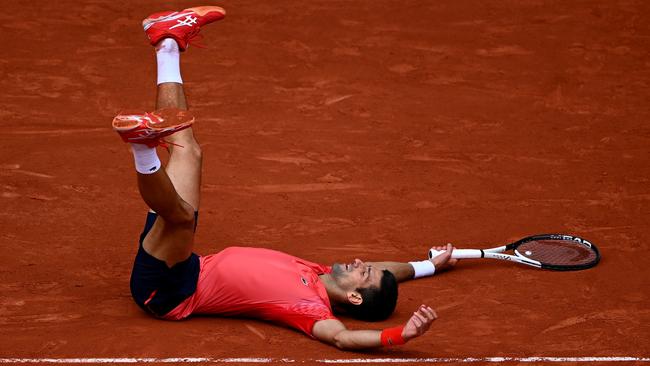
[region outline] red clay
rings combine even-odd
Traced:
[[[650,80],[648,3],[641,1],[544,2],[540,1],[409,2],[369,1],[243,1],[226,4],[228,18],[204,31],[209,50],[191,48],[183,56],[183,77],[205,155],[204,191],[196,251],[207,254],[234,244],[274,248],[318,262],[424,258],[430,245],[451,242],[460,247],[488,247],[539,232],[567,232],[587,238],[599,245],[604,258],[596,269],[572,273],[546,272],[501,262],[467,262],[451,273],[402,285],[397,314],[374,328],[398,324],[421,302],[435,307],[440,317],[428,335],[399,348],[377,351],[369,356],[414,357],[529,356],[648,356],[650,312],[648,243],[650,114],[647,107]],[[155,93],[155,57],[140,27],[141,18],[162,8],[158,2],[73,1],[4,3],[1,23],[0,190],[0,357],[285,357],[297,360],[368,356],[341,352],[288,329],[247,319],[197,318],[182,322],[157,321],[143,313],[130,299],[128,278],[146,208],[137,194],[131,155],[109,125],[113,116],[123,109],[153,109]],[[172,5],[178,9],[198,4],[181,1]],[[350,319],[350,328],[366,326]]]

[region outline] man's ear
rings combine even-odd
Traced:
[[[363,299],[360,293],[356,291],[350,291],[346,294],[349,302],[354,305],[361,305],[363,301]]]

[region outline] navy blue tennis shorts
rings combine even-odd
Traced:
[[[165,262],[155,258],[145,251],[143,247],[143,241],[159,216],[155,213],[149,212],[147,216],[145,226],[139,240],[139,248],[135,260],[131,276],[130,285],[132,296],[136,303],[147,312],[156,316],[161,317],[168,313],[193,294],[196,290],[200,269],[200,263],[198,254],[192,253],[189,258],[169,268]],[[195,212],[195,231],[198,220],[198,212]]]

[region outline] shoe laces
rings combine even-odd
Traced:
[[[200,30],[201,29],[197,27],[187,34],[187,42],[188,44],[196,47],[205,49],[208,47],[204,45],[205,44],[203,44],[199,42],[203,40],[203,35],[199,34]]]
[[[172,145],[177,147],[184,148],[184,146],[172,142],[161,138],[159,141],[159,146],[160,146],[164,148],[169,148],[170,146],[168,145]]]

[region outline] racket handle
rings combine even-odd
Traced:
[[[476,249],[454,249],[452,253],[452,258],[457,259],[461,259],[482,258],[483,256],[483,251]],[[430,248],[429,253],[429,260],[443,253],[445,251],[438,251]]]

